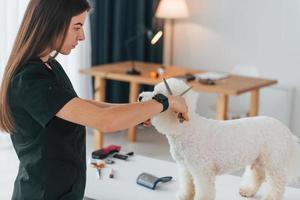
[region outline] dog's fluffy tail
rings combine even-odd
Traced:
[[[300,141],[297,137],[293,135],[293,142],[291,146],[290,163],[289,161],[288,172],[288,177],[290,182],[300,181]]]

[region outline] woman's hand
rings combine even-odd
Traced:
[[[144,127],[148,128],[152,126],[151,119],[149,119],[145,121],[144,120],[143,125]]]
[[[169,104],[169,109],[174,112],[177,113],[178,113],[178,118],[181,120],[185,121],[189,121],[188,112],[188,108],[187,106],[184,98],[180,96],[168,96]]]
[[[187,121],[189,121],[188,112],[188,108],[187,106],[184,98],[180,96],[168,96],[169,106],[170,111],[177,113],[177,116],[180,122]],[[144,121],[143,124],[144,127],[148,127],[152,126],[151,121],[149,118],[148,120]]]

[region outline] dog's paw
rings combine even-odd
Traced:
[[[189,195],[182,193],[177,193],[176,198],[176,200],[193,200],[193,195]]]
[[[242,197],[251,198],[249,197],[254,197],[257,191],[257,189],[250,187],[241,187],[239,191],[239,192]]]

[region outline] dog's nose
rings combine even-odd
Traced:
[[[141,102],[143,98],[142,96],[139,96],[138,99],[139,102]]]

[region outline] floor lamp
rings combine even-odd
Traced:
[[[187,5],[185,0],[161,0],[156,11],[155,16],[155,17],[164,19],[165,21],[165,25],[164,30],[165,36],[164,45],[166,48],[164,51],[164,63],[168,65],[173,65],[173,45],[174,35],[173,31],[174,27],[174,21],[175,19],[186,18],[189,16]]]

